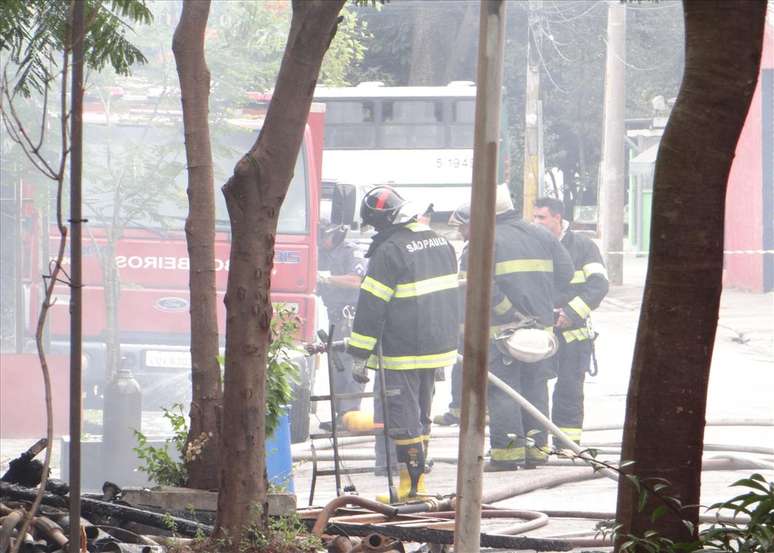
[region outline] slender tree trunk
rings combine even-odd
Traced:
[[[292,178],[322,60],[336,32],[339,13],[346,0],[294,0],[289,36],[273,95],[263,127],[255,144],[236,166],[233,175],[223,187],[231,224],[232,236],[226,304],[226,353],[221,467],[216,532],[231,539],[235,549],[249,523],[265,523],[267,482],[265,471],[265,416],[267,349],[269,344],[272,313],[270,290],[275,238],[280,208]],[[262,516],[256,521],[251,510],[256,506]]]
[[[661,493],[678,496],[685,506],[679,514],[672,511],[654,521],[650,519],[654,508],[662,503],[651,496],[644,510],[638,510],[638,491],[623,478],[618,489],[617,521],[623,524],[618,546],[628,533],[639,536],[651,528],[672,540],[687,541],[697,536],[681,522],[681,518],[697,524],[700,499],[700,485],[708,378],[718,318],[723,256],[725,199],[727,180],[737,143],[758,78],[767,2],[727,2],[723,0],[684,0],[686,48],[685,69],[681,88],[660,146],[655,170],[650,258],[628,395],[622,461],[635,461],[626,471],[643,481],[657,477],[668,479],[673,487]]]
[[[106,318],[105,331],[105,375],[103,393],[119,369],[121,364],[119,327],[118,323],[120,294],[120,282],[118,272],[115,263],[115,248],[118,240],[115,229],[109,228],[106,235],[106,242],[103,249],[102,261],[103,275],[103,295],[105,303],[105,314]]]
[[[200,453],[194,457],[187,459],[188,485],[193,488],[216,489],[218,485],[220,427],[220,409],[222,398],[220,367],[217,359],[219,351],[214,251],[215,233],[215,206],[213,184],[213,166],[208,119],[208,103],[210,87],[210,75],[204,55],[205,33],[211,0],[186,0],[183,5],[182,15],[174,34],[172,46],[180,82],[188,173],[188,185],[189,211],[185,226],[190,267],[189,283],[190,287],[192,398],[190,409],[190,427],[187,444],[201,440],[202,433],[209,437]]]

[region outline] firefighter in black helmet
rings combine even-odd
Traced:
[[[343,225],[336,224],[321,220],[319,235],[319,269],[324,272],[318,273],[317,289],[326,307],[329,322],[334,325],[333,340],[348,338],[358,298],[360,284],[366,272],[367,263],[362,252],[353,241],[346,239],[348,228]],[[339,356],[341,366],[332,373],[336,394],[352,394],[364,391],[364,385],[353,381],[351,371],[352,359],[347,353]],[[348,398],[336,400],[335,412],[340,422],[346,413],[360,410],[360,398]],[[331,422],[320,423],[320,428],[329,431]]]
[[[406,202],[395,190],[388,186],[377,186],[368,192],[362,200],[360,213],[363,225],[372,226],[377,232],[366,255],[369,260],[368,270],[362,284],[348,349],[354,358],[353,376],[362,381],[366,380],[368,369],[377,368],[376,347],[381,344],[387,389],[398,389],[400,394],[387,396],[387,409],[391,427],[401,430],[393,434],[398,460],[406,466],[400,469],[399,500],[427,493],[424,483],[424,469],[431,424],[430,413],[433,394],[435,369],[452,365],[456,361],[458,324],[457,290],[458,282],[456,255],[450,243],[413,217],[406,219],[401,212]]]

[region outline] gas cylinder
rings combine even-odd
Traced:
[[[104,478],[117,483],[121,486],[131,482],[137,478],[134,472],[137,464],[136,455],[132,450],[136,445],[134,430],[141,431],[142,403],[142,393],[139,385],[128,368],[120,368],[105,389],[103,411],[103,429],[102,462]]]

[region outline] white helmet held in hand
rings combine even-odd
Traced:
[[[495,338],[496,345],[501,352],[517,360],[527,363],[535,363],[552,357],[558,350],[558,341],[552,329],[544,329],[537,327],[526,328],[513,327],[505,330]]]

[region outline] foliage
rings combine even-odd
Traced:
[[[168,550],[172,553],[223,553],[237,549],[242,553],[314,553],[323,549],[323,545],[319,538],[309,533],[308,529],[295,513],[279,517],[270,517],[266,529],[262,530],[256,525],[252,525],[246,533],[238,548],[234,548],[232,541],[228,537],[214,538],[199,536],[190,542],[185,544],[172,546]],[[255,519],[259,519],[260,509],[253,509]]]
[[[289,3],[273,0],[261,2],[250,1],[213,3],[213,10],[210,18],[212,31],[208,36],[207,47],[207,57],[212,76],[212,95],[219,104],[234,106],[244,104],[246,91],[268,91],[272,89],[278,73],[290,27],[291,11]],[[366,25],[358,16],[358,11],[346,5],[341,12],[342,19],[324,60],[319,80],[322,85],[345,86],[351,83],[350,75],[356,68],[365,55],[366,43],[371,37]],[[224,51],[229,51],[229,56],[220,55]]]
[[[255,528],[248,532],[240,547],[241,551],[250,551],[280,553],[291,553],[314,552],[319,551],[322,547],[320,539],[308,533],[308,529],[295,513],[280,517],[270,517],[265,532]]]
[[[299,350],[297,343],[297,333],[301,324],[301,320],[294,310],[282,304],[275,305],[275,312],[271,324],[271,332],[272,340],[267,355],[266,410],[266,437],[271,436],[277,427],[280,419],[293,398],[293,385],[299,382],[299,369],[292,359],[291,353]],[[223,367],[224,360],[221,355],[219,361]]]
[[[155,447],[148,444],[147,437],[141,431],[133,430],[138,445],[133,449],[137,455],[139,460],[144,463],[138,469],[147,474],[150,480],[159,485],[182,486],[186,484],[188,476],[185,464],[179,460],[183,455],[188,434],[188,426],[181,404],[176,404],[170,409],[163,409],[163,415],[171,424],[173,431],[173,438],[165,440],[164,448]],[[177,452],[177,459],[173,459],[169,450],[171,444]]]
[[[730,487],[743,487],[749,490],[726,501],[716,503],[706,508],[706,514],[716,514],[716,521],[709,526],[700,530],[696,542],[676,542],[654,530],[645,531],[641,537],[627,533],[618,549],[619,553],[682,553],[696,551],[724,553],[766,553],[774,550],[774,482],[768,481],[760,474],[756,473],[735,482]],[[615,471],[638,491],[638,509],[641,513],[647,508],[651,497],[657,498],[659,504],[650,511],[650,519],[654,523],[669,512],[679,516],[688,530],[692,533],[694,528],[691,522],[682,518],[683,505],[679,498],[671,494],[669,481],[662,478],[642,479],[623,470],[633,462],[623,462],[619,467],[596,459],[597,450],[589,449],[577,454],[565,451],[551,453],[582,459],[590,464],[596,470],[609,469]],[[619,536],[622,525],[615,521],[604,521],[596,525],[599,535],[616,540]],[[730,523],[719,518],[729,511],[733,512],[733,519]]]
[[[766,480],[761,474],[756,473],[747,478],[739,480],[730,485],[747,488],[747,492],[736,496],[729,500],[711,505],[707,510],[719,512],[726,510],[732,511],[735,518],[739,515],[746,515],[750,517],[749,522],[739,523],[714,523],[708,528],[700,532],[700,538],[706,550],[728,551],[741,552],[765,552],[774,550],[774,482]]]
[[[760,474],[756,473],[735,482],[730,487],[741,486],[749,490],[726,501],[715,503],[707,508],[707,513],[714,513],[719,516],[725,511],[732,511],[734,520],[730,522],[717,521],[699,531],[697,541],[688,543],[677,543],[653,530],[646,531],[642,536],[627,535],[618,550],[622,553],[635,553],[643,551],[650,553],[681,553],[693,551],[724,553],[766,553],[774,550],[774,482],[769,482]],[[607,531],[612,530],[613,535],[620,529],[619,525],[607,523]],[[650,515],[654,521],[663,513],[658,506]],[[749,517],[749,520],[735,521],[740,515]],[[675,501],[667,495],[662,495],[666,501]],[[641,500],[640,505],[644,507],[645,500]],[[689,521],[682,521],[691,528]]]
[[[69,48],[69,2],[53,2],[46,0],[4,0],[0,16],[0,51],[7,51],[10,55],[10,61],[16,66],[15,91],[28,98],[33,90],[41,92],[49,87],[51,79],[61,62],[56,54]],[[127,39],[127,32],[131,31],[130,22],[147,24],[153,20],[144,0],[88,0],[85,11],[87,30],[84,47],[86,67],[98,71],[109,65],[119,74],[128,75],[131,65],[147,61],[143,53]]]
[[[298,383],[299,375],[299,368],[292,362],[291,353],[297,351],[296,336],[302,322],[295,311],[283,305],[278,305],[275,310],[275,314],[271,324],[272,341],[268,351],[266,393],[266,435],[270,436],[276,428],[280,418],[285,412],[286,406],[290,404],[293,398],[293,384]]]

